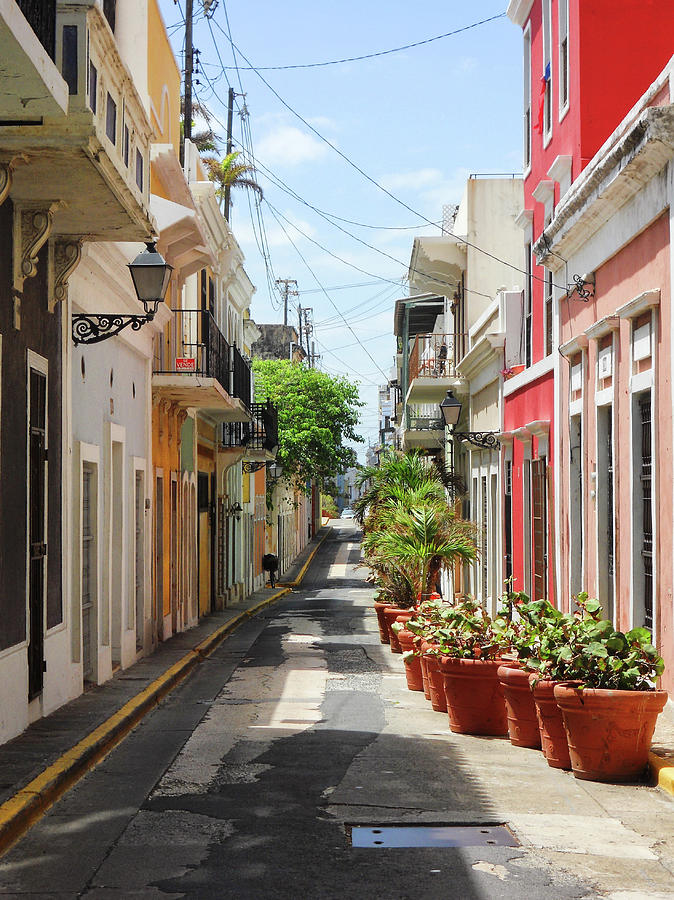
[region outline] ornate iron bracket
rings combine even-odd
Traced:
[[[569,295],[575,293],[582,302],[587,302],[595,296],[595,287],[594,282],[586,281],[583,276],[577,274],[572,276],[574,284],[567,285],[567,288]]]
[[[500,449],[500,443],[496,436],[496,432],[461,432],[453,431],[451,436],[462,441],[466,441],[482,449]]]
[[[242,465],[243,471],[244,473],[249,474],[255,473],[265,467],[266,463],[264,461],[252,462],[246,462],[244,461]]]
[[[82,344],[94,344],[115,336],[128,326],[134,331],[139,331],[142,326],[154,319],[154,314],[149,313],[145,315],[128,315],[106,314],[94,315],[76,314],[72,316],[72,338],[75,345]]]

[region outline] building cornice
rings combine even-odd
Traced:
[[[533,5],[533,0],[510,0],[506,13],[509,19],[515,24],[521,27],[525,25]]]
[[[514,221],[515,225],[523,230],[532,226],[533,223],[534,211],[530,209],[522,209],[516,217]]]
[[[586,329],[584,334],[591,340],[597,340],[602,338],[608,334],[619,329],[620,319],[617,315],[613,314],[604,317]]]
[[[537,241],[534,248],[539,264],[554,268],[559,265],[553,259],[554,252],[568,259],[600,228],[674,157],[674,107],[647,107],[622,136],[606,149],[602,148],[574,184],[556,210],[554,218]]]
[[[568,359],[578,353],[587,349],[589,342],[588,337],[584,332],[567,341],[559,346],[559,351],[564,357]]]
[[[554,181],[550,179],[541,179],[532,192],[532,195],[536,201],[544,204],[554,197]]]
[[[482,336],[476,343],[464,356],[458,365],[461,375],[471,380],[488,364],[498,357],[498,352],[504,347],[505,339],[505,333],[490,333]]]
[[[656,289],[643,292],[620,307],[616,309],[616,315],[621,319],[632,319],[652,309],[660,304],[660,291]]]
[[[570,176],[572,164],[572,157],[569,155],[558,155],[550,167],[547,173],[549,178],[555,182],[560,183],[567,175]]]

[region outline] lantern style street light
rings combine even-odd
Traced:
[[[448,390],[444,399],[439,405],[440,411],[445,425],[452,428],[451,437],[462,441],[466,441],[482,449],[496,449],[501,446],[496,436],[496,432],[457,432],[454,428],[460,417],[462,406],[461,402],[454,396],[451,390]]]
[[[72,339],[75,344],[94,344],[115,336],[128,326],[136,332],[145,324],[153,320],[159,305],[163,300],[169,284],[173,267],[167,263],[157,250],[155,242],[147,242],[145,250],[141,253],[128,265],[137,297],[143,305],[146,315],[100,314],[77,314],[72,316]]]

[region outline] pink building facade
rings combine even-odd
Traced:
[[[560,596],[563,600],[584,589],[601,601],[605,613],[622,630],[646,625],[667,664],[663,687],[674,687],[673,589],[674,585],[674,505],[671,282],[672,278],[671,234],[674,185],[674,106],[670,105],[674,81],[673,58],[592,159],[555,210],[555,214],[534,248],[540,262],[549,267],[556,282],[567,272],[583,273],[581,291],[571,291],[558,303],[560,362],[555,394],[558,424],[556,441],[559,573]]]
[[[651,315],[655,336],[664,304],[669,302],[669,223],[664,206],[643,224],[653,229],[632,252],[624,248],[638,232],[627,226],[625,240],[592,255],[582,237],[577,259],[553,242],[563,211],[565,227],[571,229],[578,215],[578,184],[592,188],[585,173],[598,164],[620,123],[655,81],[659,84],[650,100],[667,104],[670,96],[658,79],[671,54],[674,6],[666,0],[624,0],[620,4],[607,0],[511,0],[507,14],[523,31],[524,208],[517,219],[522,228],[522,300],[508,311],[502,410],[502,486],[504,494],[504,577],[513,576],[515,588],[568,609],[571,594],[583,589],[606,595],[608,559],[605,544],[594,523],[587,522],[596,494],[595,482],[609,462],[605,448],[598,450],[595,413],[580,415],[588,404],[598,358],[614,332],[590,338],[585,332],[608,314],[609,303],[619,309],[639,294],[624,295],[631,287],[619,284],[629,273],[634,282],[657,284],[661,313]],[[601,281],[605,299],[600,309],[579,297],[573,277],[595,272],[595,297]],[[613,408],[611,440],[623,442],[627,420]],[[639,311],[634,328],[626,311],[620,325],[626,341],[648,312]],[[614,572],[618,552],[625,561],[627,534],[617,535],[612,562]],[[623,354],[613,385],[619,395],[618,379],[630,379]],[[646,47],[637,66],[625,65],[637,47]],[[600,197],[589,216],[596,226],[603,214]],[[635,479],[621,474],[621,490],[634,492]],[[638,621],[640,601],[632,599],[629,613]],[[617,615],[623,606],[606,602],[609,613]],[[604,244],[610,244],[611,227],[607,226]],[[631,558],[635,558],[634,541],[630,536]],[[581,283],[581,291],[591,293],[591,286]],[[638,359],[639,374],[648,364]],[[649,272],[638,273],[639,261]],[[662,365],[652,375],[660,378]]]

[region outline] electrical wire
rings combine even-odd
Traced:
[[[504,17],[507,13],[503,12],[499,14],[452,31],[426,39],[382,51],[377,51],[358,56],[313,63],[258,67],[258,71],[277,71],[326,67],[375,58],[400,52],[421,46],[459,34]],[[251,67],[250,70],[257,71]]]
[[[332,298],[325,289],[303,255],[290,236],[281,222],[277,219],[272,209],[272,214],[308,270],[331,304],[340,315],[342,315],[339,309]],[[356,340],[360,345],[377,370],[381,373],[385,380],[389,380],[387,376],[366,348],[361,343],[358,336],[348,321],[342,316],[344,323]]]
[[[434,226],[433,222],[390,191],[371,176],[319,131],[287,102],[281,96],[250,61],[237,45],[232,42],[232,46],[240,56],[283,106],[298,119],[314,134],[366,180],[390,198],[429,225]],[[497,256],[462,237],[462,243],[498,262],[522,274],[527,274],[526,270]],[[226,33],[216,20],[216,25],[230,42],[232,38]],[[545,283],[545,278],[534,274],[533,278]],[[567,286],[555,285],[558,289],[567,292]]]

